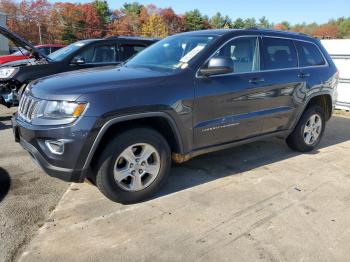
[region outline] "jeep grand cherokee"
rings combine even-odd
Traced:
[[[48,174],[68,181],[81,182],[88,178],[95,182],[100,191],[113,201],[131,203],[149,198],[160,188],[169,173],[172,159],[177,162],[183,162],[197,155],[274,136],[282,137],[292,149],[303,152],[313,150],[321,140],[326,124],[332,114],[338,78],[338,71],[329,56],[318,40],[301,34],[266,30],[251,29],[247,30],[210,30],[183,33],[166,38],[140,53],[119,68],[115,67],[85,70],[51,76],[34,81],[28,87],[20,102],[18,113],[13,118],[14,136]]]

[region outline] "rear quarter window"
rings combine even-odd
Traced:
[[[313,66],[325,65],[326,62],[325,62],[324,58],[319,50],[316,45],[311,43],[298,41],[294,41],[298,52],[299,57],[299,61],[300,67]]]
[[[298,66],[297,55],[294,45],[292,40],[286,39],[267,37],[263,37],[263,46],[264,64],[266,70],[294,68]]]

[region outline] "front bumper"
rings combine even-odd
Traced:
[[[96,118],[86,117],[81,119],[72,125],[53,127],[34,126],[26,122],[16,115],[12,117],[13,134],[14,132],[15,141],[20,143],[24,149],[28,152],[35,162],[50,176],[71,182],[83,182],[86,174],[88,170],[84,170],[85,161],[94,139],[94,134],[91,130],[95,122]],[[59,139],[64,139],[70,142],[66,144],[64,153],[61,155],[52,154],[45,144],[45,140],[57,140]]]

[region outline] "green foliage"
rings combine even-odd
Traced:
[[[269,22],[267,18],[264,16],[259,19],[259,24],[257,25],[261,28],[271,28],[272,26]]]
[[[110,20],[111,15],[112,13],[109,8],[108,4],[106,0],[94,0],[94,2],[93,3],[96,9],[99,16],[103,22],[103,23],[107,24]]]
[[[185,13],[184,18],[184,30],[186,31],[201,30],[206,28],[204,22],[205,22],[205,18],[203,17],[198,9],[195,9],[191,11]]]
[[[258,27],[257,23],[255,18],[248,18],[244,20],[244,27],[247,28],[253,28]]]
[[[130,3],[124,3],[122,10],[126,15],[136,16],[140,15],[142,8],[144,8],[144,6],[143,5],[138,3],[139,2],[134,2]]]
[[[339,24],[339,26],[340,36],[344,38],[350,38],[350,18],[346,18],[348,19],[342,19],[342,20]]]
[[[211,28],[218,29],[224,28],[224,27],[226,23],[225,19],[221,14],[220,12],[217,12],[209,21]]]
[[[237,29],[241,29],[245,28],[245,24],[243,20],[244,19],[238,18],[232,23],[232,28]]]

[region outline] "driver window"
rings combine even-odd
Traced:
[[[91,46],[93,47],[89,47],[82,52],[73,59],[74,60],[78,59],[82,59],[87,63],[111,63],[116,62],[116,50],[115,46]]]
[[[259,45],[259,41],[257,37],[244,37],[238,38],[232,40],[225,45],[217,51],[213,57],[217,58],[221,57],[222,58],[227,58],[231,60],[233,65],[234,73],[241,73],[259,71],[260,69],[260,58]]]

